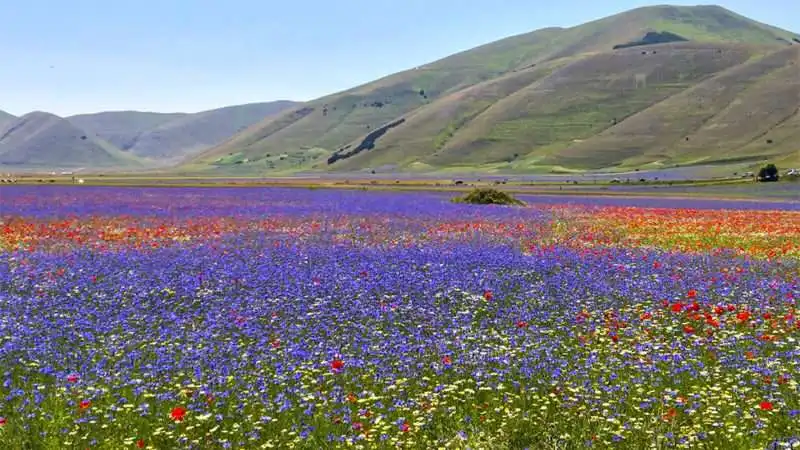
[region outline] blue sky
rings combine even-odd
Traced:
[[[234,104],[282,99],[309,100],[452,54],[494,40],[548,26],[570,26],[640,6],[659,3],[696,4],[677,0],[658,2],[627,0],[580,0],[548,2],[531,0],[259,0],[7,0],[0,14],[0,46],[3,55],[0,70],[0,109],[17,115],[40,109],[62,115],[107,110],[196,111]],[[719,4],[749,17],[800,33],[800,8],[795,0],[729,0]]]

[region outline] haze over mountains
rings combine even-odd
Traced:
[[[791,165],[800,164],[800,35],[742,17],[719,6],[678,7],[665,5],[641,8],[571,28],[549,28],[501,40],[304,104],[280,102],[263,109],[238,107],[188,116],[130,112],[108,113],[67,118],[76,129],[87,130],[88,138],[70,151],[52,151],[64,165],[70,152],[97,153],[97,147],[118,149],[129,159],[116,161],[132,168],[137,164],[179,164],[174,171],[223,175],[374,170],[388,172],[484,170],[489,171],[618,170],[686,165],[772,162]],[[2,150],[9,147],[0,137],[0,164],[12,153],[18,162],[30,150]],[[48,158],[28,156],[28,161],[44,161]]]
[[[258,121],[296,105],[289,101],[264,102],[227,107],[193,114],[179,113],[158,113],[131,111],[119,111],[80,115],[63,118],[44,112],[33,112],[17,118],[7,113],[0,113],[0,169],[12,170],[16,168],[66,169],[85,168],[110,168],[138,170],[174,164],[191,154],[200,152],[220,143]]]

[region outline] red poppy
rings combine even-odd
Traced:
[[[738,313],[737,314],[737,319],[741,322],[745,322],[749,320],[751,316],[751,314],[747,311],[742,311]]]
[[[676,303],[671,306],[671,311],[675,313],[677,313],[681,312],[683,308],[683,304],[679,302],[680,303]]]
[[[520,320],[516,324],[517,328],[524,328],[528,327],[528,322]]]
[[[410,425],[406,422],[404,422],[404,423],[400,425],[400,429],[403,433],[407,433],[410,429]]]
[[[642,314],[641,313],[640,318],[642,321],[651,319],[652,318],[652,314],[650,312],[646,312]]]
[[[687,296],[692,299],[696,298],[697,296],[697,291],[694,289],[692,289],[688,291]]]
[[[331,369],[335,372],[341,371],[344,368],[345,364],[342,360],[337,358],[333,360],[330,364]]]
[[[670,421],[675,418],[677,414],[677,410],[674,408],[669,408],[669,410],[662,416],[662,420],[666,421]]]
[[[179,422],[183,420],[185,416],[187,411],[185,408],[178,406],[179,407],[174,407],[171,411],[170,415],[171,419],[177,422]]]
[[[493,295],[492,291],[488,290],[486,290],[485,292],[484,290],[483,296],[485,300],[490,301],[493,299]]]
[[[688,325],[684,325],[683,330],[685,333],[690,334],[695,332],[695,330],[693,326],[686,324]]]
[[[774,407],[772,403],[768,401],[762,401],[761,403],[760,401],[759,407],[760,409],[765,411],[769,411],[773,410]]]
[[[617,343],[619,341],[619,337],[615,334],[614,334],[610,336],[611,340],[615,343]]]
[[[0,427],[2,427],[6,425],[7,423],[7,419],[4,417],[0,417]]]
[[[444,356],[442,359],[442,363],[446,365],[450,365],[452,362],[452,360],[450,356]]]
[[[79,409],[83,410],[88,409],[91,405],[91,401],[89,400],[82,400],[79,404]]]
[[[136,447],[140,449],[143,449],[145,446],[145,441],[142,439],[138,439],[136,442]]]
[[[347,397],[347,401],[351,403],[356,403],[357,399],[356,395],[352,393],[348,393]]]
[[[71,383],[77,383],[79,380],[79,376],[76,374],[71,374],[66,377],[67,381]]]

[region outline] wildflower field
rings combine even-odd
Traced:
[[[753,211],[753,203],[683,201],[651,207],[621,199],[540,201],[530,197],[525,207],[453,205],[445,194],[239,188],[14,187],[0,188],[0,449],[226,449],[297,448],[526,449],[621,448],[774,449],[800,447],[800,282],[800,211],[790,205],[763,204],[774,211]]]

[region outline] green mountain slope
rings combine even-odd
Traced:
[[[143,167],[143,162],[137,158],[120,151],[110,144],[87,135],[86,132],[76,127],[66,120],[55,115],[43,112],[32,112],[0,127],[0,167],[34,167],[49,168],[127,167],[132,168]]]
[[[386,167],[402,170],[439,170],[461,166],[527,170],[565,164],[579,168],[604,168],[624,164],[652,163],[657,160],[653,148],[627,149],[612,157],[578,156],[591,148],[591,140],[625,124],[626,120],[731,69],[792,46],[792,33],[750,20],[718,6],[679,7],[658,6],[641,8],[571,28],[551,28],[505,39],[308,103],[268,119],[191,160],[183,169],[224,172],[251,172],[305,170],[351,170]],[[669,158],[688,162],[695,149],[687,147]],[[681,42],[646,45],[648,39],[669,40],[674,34]],[[770,85],[757,81],[772,74],[768,71],[750,80],[768,90]],[[788,64],[795,56],[791,51],[774,55]],[[691,132],[692,121],[685,121],[680,135]],[[792,74],[787,66],[784,79]],[[740,101],[753,102],[751,96]]]
[[[90,114],[85,114],[66,117],[66,119],[76,126],[99,138],[104,140],[121,149],[128,150],[135,144],[138,137],[153,129],[172,121],[183,118],[189,115],[184,113],[159,113],[132,111],[113,111]]]
[[[339,163],[339,170],[352,169],[360,165],[375,166],[390,164],[395,149],[403,148],[402,153],[413,157],[425,166],[442,167],[457,165],[471,166],[512,163],[557,152],[577,140],[587,139],[647,107],[678,93],[707,76],[746,61],[752,53],[744,49],[729,47],[720,53],[717,45],[680,43],[643,55],[637,48],[594,54],[561,62],[561,66],[543,78],[495,101],[479,114],[460,126],[435,152],[430,152],[418,128],[409,119],[407,127],[400,127],[388,133],[373,150]],[[430,106],[431,114],[441,117],[447,106],[438,102]],[[417,136],[416,145],[411,144],[411,136]],[[431,120],[428,127],[438,122]],[[411,161],[398,161],[403,165]]]
[[[226,139],[269,116],[280,112],[297,104],[289,101],[276,101],[232,106],[191,114],[178,113],[164,114],[129,111],[123,112],[107,112],[69,117],[70,122],[104,140],[134,155],[163,163],[179,159],[221,143]]]
[[[546,164],[591,168],[670,164],[758,161],[766,157],[779,157],[793,150],[795,143],[783,135],[791,126],[800,106],[800,67],[796,63],[800,54],[800,46],[793,46],[753,61],[734,67],[641,111],[619,124],[583,142],[575,144],[541,161]]]

